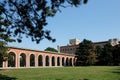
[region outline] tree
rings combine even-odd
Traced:
[[[59,52],[57,50],[51,47],[49,47],[44,50],[45,51],[55,52]]]
[[[113,50],[113,46],[112,45],[108,43],[109,44],[104,45],[103,51],[102,52],[100,56],[99,57],[99,61],[100,65],[113,65],[113,55],[112,54]]]
[[[103,54],[103,48],[100,46],[96,46],[97,59],[98,61],[97,60],[96,65],[102,65],[103,62],[101,61],[102,57],[101,55]]]
[[[77,61],[76,61],[78,66],[81,65],[86,66],[87,65],[91,65],[95,64],[96,60],[96,50],[92,42],[88,40],[84,39],[79,45],[79,47],[76,52],[77,57]]]
[[[84,4],[86,4],[88,0],[2,0],[0,2],[0,14],[6,22],[7,23],[11,22],[10,23],[7,27],[1,27],[1,29],[5,29],[6,34],[11,37],[13,37],[19,42],[23,41],[22,40],[22,37],[23,33],[26,37],[30,37],[32,41],[36,41],[34,42],[39,43],[42,39],[47,38],[49,40],[53,40],[51,41],[55,42],[55,38],[54,40],[50,35],[50,31],[49,30],[45,30],[44,27],[45,26],[47,25],[47,18],[55,16],[55,14],[59,11],[61,7],[68,7],[64,5],[76,6],[75,7],[79,6],[82,2],[83,1]]]
[[[112,54],[113,56],[113,65],[118,66],[120,65],[120,44],[115,46],[114,45]]]
[[[7,23],[6,20],[4,20],[0,15],[0,67],[2,67],[2,65],[3,61],[7,60],[7,54],[8,48],[6,47],[7,43],[8,42],[12,42],[16,40],[11,39],[6,32],[6,29],[2,27],[7,27],[10,23],[11,22]]]
[[[2,64],[4,60],[6,60],[5,56],[6,58],[7,56],[7,52],[8,48],[4,46],[6,44],[4,42],[0,42],[0,67],[2,67]]]
[[[112,46],[112,45],[108,43],[109,44],[104,45],[104,47],[102,48],[99,46],[96,47],[97,51],[97,53],[98,59],[97,57],[98,60],[97,65],[105,65],[105,66],[109,65],[113,65],[117,66],[120,65],[120,53],[119,55],[120,51],[120,44],[116,45],[117,46]]]

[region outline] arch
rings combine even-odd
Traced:
[[[10,52],[9,54],[8,52],[8,67],[15,67],[16,65],[16,54],[14,52]]]
[[[20,56],[20,67],[25,67],[26,65],[26,57],[25,53],[21,53]]]
[[[63,56],[62,59],[62,66],[64,66],[65,65],[64,60],[65,60]]]
[[[43,57],[44,56],[40,55],[38,57],[38,66],[43,66]]]
[[[69,66],[69,60],[70,59],[66,58],[66,66]]]
[[[76,65],[76,58],[74,58],[73,63],[75,67]]]
[[[46,56],[45,60],[46,62],[46,66],[49,66],[49,56]]]
[[[56,57],[52,56],[52,66],[55,66],[55,58]]]
[[[57,57],[57,66],[60,66],[60,57]]]
[[[72,64],[72,58],[70,58],[70,66],[74,66]]]
[[[30,56],[30,66],[35,66],[35,56],[36,55],[32,54]]]

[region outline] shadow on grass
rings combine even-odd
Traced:
[[[78,79],[81,80],[90,80],[88,79],[84,78],[86,79]],[[55,79],[58,80],[64,80],[62,79]],[[71,80],[75,80],[73,79],[68,79]]]
[[[119,75],[120,75],[120,66],[119,68],[115,69],[115,71],[111,72]]]
[[[0,80],[17,80],[17,78],[13,77],[11,77],[4,75],[0,74]]]
[[[120,71],[115,71],[111,73],[115,73],[119,75],[120,75]]]

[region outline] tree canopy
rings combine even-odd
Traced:
[[[44,50],[45,51],[49,51],[54,52],[58,52],[55,48],[49,47]]]
[[[39,43],[42,39],[47,38],[47,39],[52,41],[55,42],[55,39],[51,37],[50,32],[50,30],[45,30],[44,27],[45,26],[48,24],[47,19],[49,17],[54,17],[58,10],[59,12],[61,7],[65,7],[69,5],[70,6],[74,6],[76,7],[83,3],[86,4],[88,0],[1,0],[0,3],[0,16],[2,16],[3,20],[7,23],[8,23],[7,27],[3,26],[1,27],[0,25],[0,33],[2,29],[5,29],[5,34],[6,32],[7,36],[13,37],[19,42],[23,41],[22,40],[22,37],[23,33],[26,37],[30,37],[32,41],[36,41],[34,42]]]
[[[109,66],[114,66],[112,65],[116,66],[120,65],[120,43],[114,46],[113,46],[109,43],[108,43],[104,45],[102,46],[104,47],[98,46],[96,46],[92,41],[84,39],[79,45],[78,50],[77,48],[76,54],[77,62],[76,60],[77,66],[82,65],[80,66],[94,65],[98,65],[102,66],[100,65]]]
[[[120,44],[113,46],[112,45],[108,43],[109,44],[104,45],[104,47],[103,48],[99,47],[99,49],[97,46],[97,52],[98,60],[97,65],[110,65],[108,66],[113,65],[117,66],[120,65]]]
[[[80,65],[86,66],[87,65],[91,65],[95,64],[96,60],[96,50],[93,44],[93,42],[85,39],[79,44],[79,46],[76,52],[77,58],[77,63],[78,67]]]
[[[6,29],[3,28],[3,26],[6,27],[11,23],[6,23],[6,22],[0,15],[0,68],[2,66],[2,62],[5,60],[6,60],[8,48],[6,46],[8,41],[9,42],[13,42],[14,40],[10,38],[6,32]]]

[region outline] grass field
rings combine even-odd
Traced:
[[[120,66],[90,66],[88,67],[62,67],[46,68],[28,68],[12,69],[0,70],[0,80],[120,80]],[[16,78],[17,79],[12,79],[12,78]],[[4,78],[5,77],[7,78]]]

